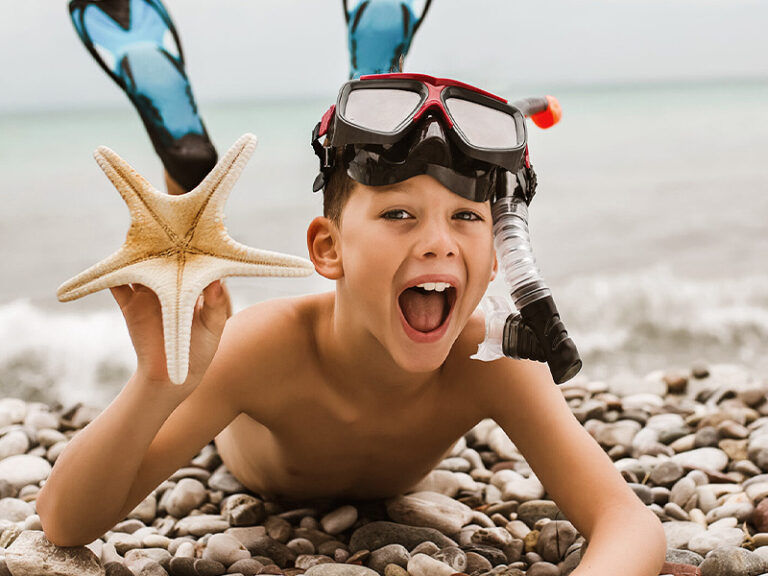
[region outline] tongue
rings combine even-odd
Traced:
[[[419,331],[424,332],[429,332],[438,328],[441,324],[443,320],[443,314],[445,302],[445,297],[443,293],[433,292],[425,292],[415,289],[408,289],[403,292],[399,299],[400,305],[406,320],[410,326]]]

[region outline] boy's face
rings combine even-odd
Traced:
[[[480,203],[465,199],[447,189],[431,176],[421,175],[391,186],[373,187],[356,184],[342,212],[339,238],[343,275],[337,287],[350,314],[384,346],[397,364],[408,371],[423,372],[437,369],[441,365],[478,304],[495,272],[496,262],[493,246],[492,219],[489,202]]]

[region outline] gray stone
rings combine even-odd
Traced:
[[[403,546],[399,544],[391,544],[372,551],[370,556],[367,561],[367,566],[381,574],[388,564],[395,564],[404,568],[406,567],[410,557],[408,550]]]
[[[26,531],[17,537],[13,543],[6,551],[5,559],[8,568],[13,576],[104,576],[105,570],[93,552],[85,547],[78,547],[60,548],[49,542],[41,531]]]
[[[564,559],[567,550],[575,541],[579,534],[569,521],[552,521],[545,524],[541,529],[539,537],[536,546],[536,550],[544,560],[553,563],[557,563]]]
[[[487,445],[503,460],[519,460],[520,454],[516,447],[508,437],[502,428],[497,425],[489,431],[487,438]]]
[[[758,555],[745,549],[733,546],[726,546],[712,551],[699,566],[702,576],[757,576],[763,573],[768,567],[768,563]]]
[[[367,567],[348,564],[319,564],[310,568],[304,572],[304,576],[379,576],[379,574]]]
[[[333,559],[325,555],[305,555],[298,555],[294,564],[296,568],[305,570],[313,566],[324,564],[334,563]]]
[[[303,538],[295,538],[286,543],[286,546],[291,550],[297,555],[308,554],[314,554],[316,550],[314,545],[309,539]]]
[[[630,487],[643,504],[649,504],[653,502],[653,494],[650,487],[646,485],[635,483],[629,483]]]
[[[555,503],[549,500],[533,500],[522,503],[518,508],[517,513],[518,519],[522,521],[532,529],[537,520],[541,518],[548,518],[553,520],[558,519],[563,519],[564,516]]]
[[[223,464],[218,467],[208,480],[208,485],[211,490],[220,490],[225,493],[234,493],[245,492],[246,488],[229,472]]]
[[[107,543],[113,546],[117,553],[125,555],[130,550],[138,548],[141,548],[141,538],[133,534],[126,534],[117,532],[113,534],[108,538]]]
[[[633,420],[620,420],[616,422],[605,424],[597,429],[595,439],[602,445],[609,448],[618,445],[627,447],[632,445],[632,442],[636,434],[641,430],[642,426],[637,422]]]
[[[138,530],[142,528],[146,528],[146,526],[141,520],[135,519],[126,519],[116,524],[112,529],[113,532],[122,532],[128,534],[132,534]]]
[[[168,482],[177,482],[184,478],[189,478],[197,480],[202,483],[207,483],[211,475],[211,472],[205,469],[193,466],[189,466],[181,468],[168,478]]]
[[[683,467],[680,464],[670,460],[667,460],[654,467],[649,479],[655,486],[670,486],[683,477],[684,473]]]
[[[50,474],[52,468],[50,463],[43,458],[26,454],[20,454],[7,457],[0,461],[0,479],[4,480],[10,484],[17,490],[21,489],[24,486],[31,484],[36,485],[42,480],[47,479]]]
[[[229,568],[229,573],[239,573],[245,576],[253,576],[261,573],[261,571],[264,565],[260,562],[251,558],[239,560],[231,565]]]
[[[253,556],[265,556],[271,559],[274,563],[282,568],[295,559],[296,555],[293,551],[284,544],[266,535],[249,537],[247,542],[243,542],[238,536],[234,536],[242,542]]]
[[[543,562],[538,562],[534,564],[526,571],[525,576],[560,576],[560,570],[557,565],[545,561]]]
[[[34,514],[34,509],[32,505],[22,500],[14,498],[4,498],[0,500],[0,520],[8,520],[14,522],[24,521],[28,517]]]
[[[201,558],[194,561],[194,569],[197,576],[219,576],[225,573],[226,567],[222,564],[216,561],[208,559]]]
[[[702,556],[688,550],[680,549],[668,549],[666,553],[665,561],[670,563],[687,564],[697,566],[705,559]]]
[[[233,536],[226,534],[213,534],[210,538],[204,551],[202,557],[205,559],[216,561],[228,566],[239,560],[250,558],[250,554],[243,544]]]
[[[157,500],[154,493],[149,493],[127,516],[127,518],[136,518],[148,525],[154,521],[157,510]]]
[[[170,574],[173,576],[197,576],[194,567],[195,563],[195,559],[190,557],[177,557],[172,558],[169,565],[170,567]]]
[[[390,544],[400,544],[410,551],[420,543],[426,541],[434,542],[440,548],[457,545],[454,541],[447,537],[437,530],[430,528],[407,526],[392,522],[376,521],[365,525],[354,531],[350,539],[349,548],[353,553],[363,549],[374,550]]]
[[[134,576],[134,573],[129,569],[121,562],[113,561],[104,564],[105,572],[106,576]]]
[[[506,554],[500,550],[494,547],[482,545],[464,545],[460,547],[466,554],[473,553],[480,555],[490,562],[493,566],[497,566],[501,564],[507,564],[509,561]]]
[[[470,507],[458,501],[438,493],[428,492],[420,492],[396,497],[387,502],[386,506],[389,517],[396,522],[409,525],[434,528],[446,534],[455,534],[474,517]]]
[[[671,490],[669,500],[681,507],[685,507],[687,503],[693,495],[697,493],[697,487],[695,482],[689,477],[683,477],[675,483]]]
[[[481,555],[474,552],[466,552],[466,564],[465,571],[469,574],[476,574],[488,571],[492,569],[492,565],[489,560]]]
[[[421,543],[412,549],[410,553],[412,557],[414,554],[425,554],[430,556],[438,552],[440,548],[433,542],[429,541],[426,541]]]
[[[320,521],[323,529],[326,533],[334,535],[338,534],[350,528],[357,521],[358,515],[357,509],[353,506],[349,505],[345,505],[325,515]]]

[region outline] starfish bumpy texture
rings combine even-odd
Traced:
[[[114,152],[106,147],[99,147],[94,154],[96,161],[121,194],[131,212],[131,224],[124,243],[118,251],[61,285],[56,292],[61,302],[70,301],[107,288],[133,283],[145,285],[156,293],[161,305],[168,374],[171,381],[179,385],[185,381],[188,371],[191,330],[195,304],[203,288],[215,280],[228,276],[307,276],[313,271],[312,263],[302,258],[251,248],[238,243],[230,237],[224,225],[223,207],[229,194],[256,146],[256,136],[248,133],[239,139],[202,182],[186,195],[174,196],[159,192]]]

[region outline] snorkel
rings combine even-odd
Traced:
[[[582,363],[575,345],[566,330],[549,289],[540,275],[531,246],[528,222],[528,207],[536,191],[537,181],[526,150],[524,166],[515,174],[504,172],[504,181],[498,188],[492,206],[494,241],[500,268],[517,310],[512,310],[503,300],[487,297],[482,302],[486,320],[486,335],[473,358],[489,361],[505,356],[547,362],[554,381],[559,384],[569,380],[580,370]],[[552,97],[527,99],[515,102],[515,106],[532,118],[539,127],[548,128],[559,121],[561,113],[558,102]]]
[[[314,186],[315,191],[325,187],[336,162],[336,150],[341,148],[343,168],[351,178],[365,185],[376,186],[398,182],[419,174],[430,174],[456,194],[474,201],[491,200],[494,242],[501,272],[510,291],[514,307],[504,300],[485,297],[482,304],[486,320],[485,338],[472,358],[491,361],[503,356],[547,362],[554,381],[559,385],[574,376],[582,366],[578,352],[561,319],[550,290],[541,277],[532,251],[528,223],[528,207],[536,191],[536,176],[529,159],[525,123],[527,115],[542,129],[554,125],[560,118],[559,103],[552,97],[525,99],[510,105],[503,99],[460,82],[415,74],[389,74],[367,77],[346,83],[341,90],[336,105],[327,111],[312,133],[312,146],[320,161],[320,172]],[[382,121],[382,110],[386,110],[386,122]],[[319,139],[329,136],[324,144]]]

